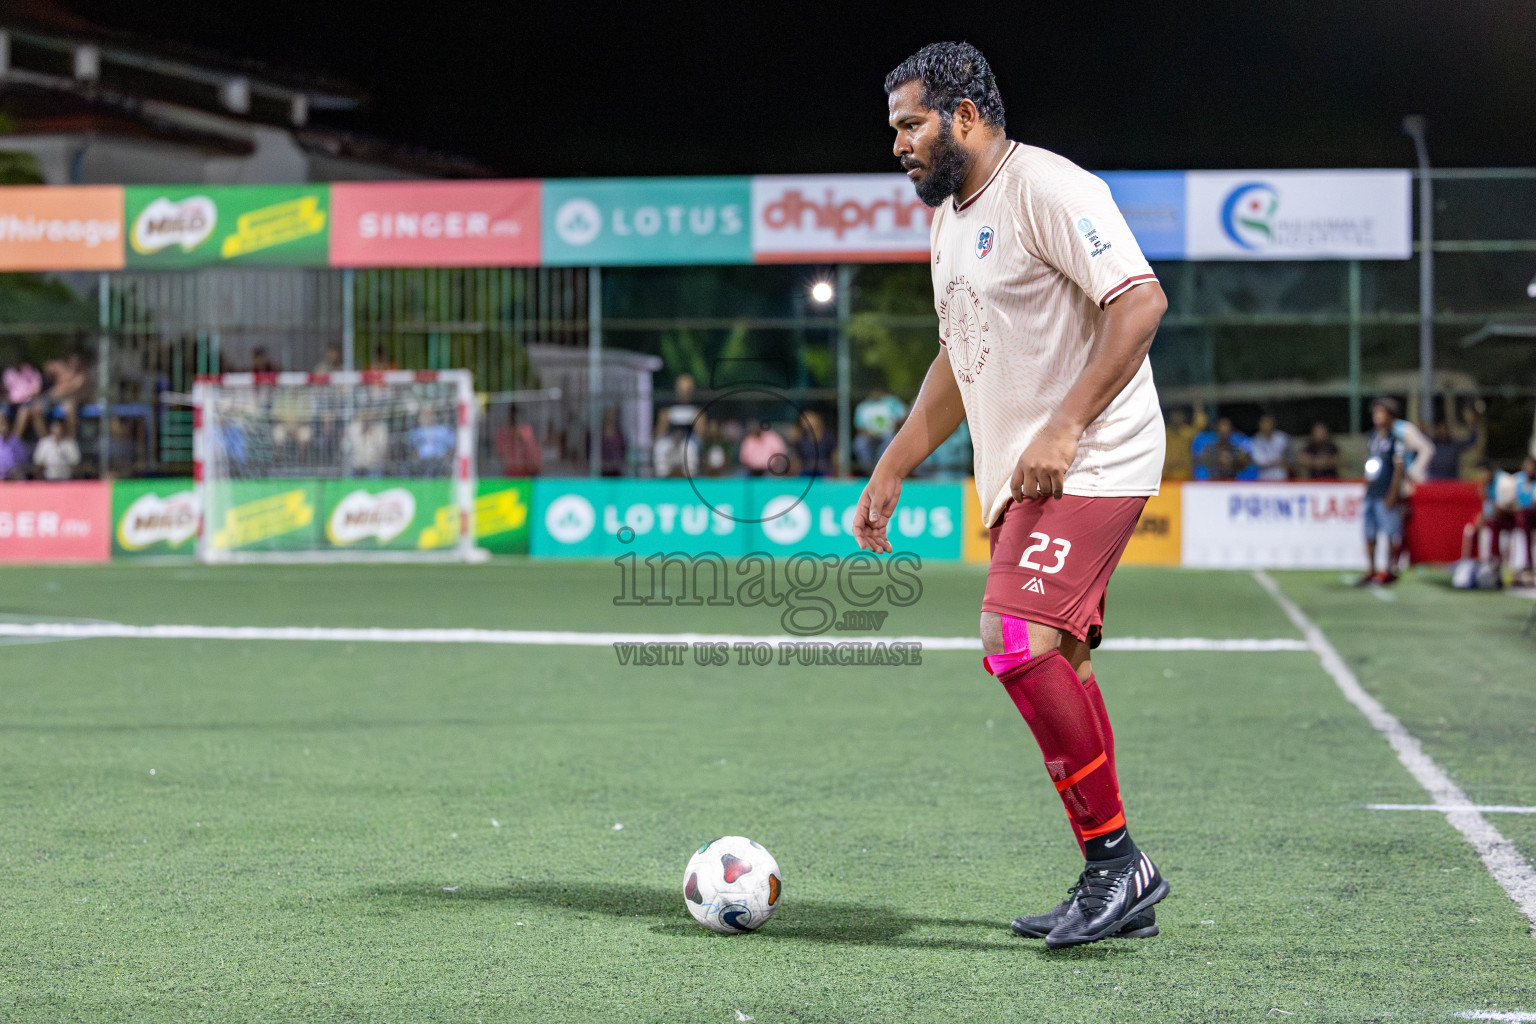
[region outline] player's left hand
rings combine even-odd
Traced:
[[[1050,497],[1060,499],[1063,495],[1065,474],[1076,458],[1079,442],[1078,436],[1071,431],[1048,425],[1031,442],[1019,459],[1010,482],[1010,491],[1014,502]]]

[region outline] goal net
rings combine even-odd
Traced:
[[[201,561],[471,560],[478,554],[474,541],[474,398],[469,370],[230,374],[200,377],[194,385],[194,481],[203,516],[196,550]]]

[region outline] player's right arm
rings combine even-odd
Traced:
[[[890,554],[893,550],[887,536],[887,526],[895,510],[903,480],[958,428],[966,415],[961,393],[948,359],[947,349],[942,347],[927,372],[921,389],[904,424],[887,447],[860,498],[853,524],[854,537],[863,550]]]

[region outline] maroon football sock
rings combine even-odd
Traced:
[[[999,679],[1034,734],[1048,769],[1081,843],[1120,829],[1125,823],[1114,767],[1100,725],[1096,702],[1064,657],[1054,650],[1000,674]]]

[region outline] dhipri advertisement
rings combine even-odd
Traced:
[[[124,190],[117,186],[11,186],[0,188],[0,271],[55,270],[119,270],[124,264]]]
[[[1187,259],[1237,260],[1404,259],[1411,257],[1411,173],[1405,170],[1295,171],[1191,171],[1186,173]]]
[[[691,178],[552,180],[543,182],[543,263],[556,266],[704,264],[744,264],[752,262],[749,210],[751,191],[747,177],[697,177]]]
[[[0,483],[0,562],[105,562],[110,556],[111,529],[110,485],[99,482]]]
[[[924,262],[928,259],[932,210],[917,198],[913,185],[902,173],[857,175],[759,176],[751,180],[752,232],[752,258],[759,263],[788,263],[829,261],[890,262]]]
[[[540,263],[540,182],[508,180],[498,181],[379,183],[341,183],[331,186],[330,264],[341,267],[489,266],[532,266]]]
[[[1358,569],[1364,567],[1363,482],[1270,483],[1186,483],[1181,486],[1181,562],[1186,567],[1215,568]]]
[[[249,185],[245,186],[129,186],[124,190],[127,233],[126,263],[129,268],[175,268],[227,264],[325,266],[328,259],[329,185]]]

